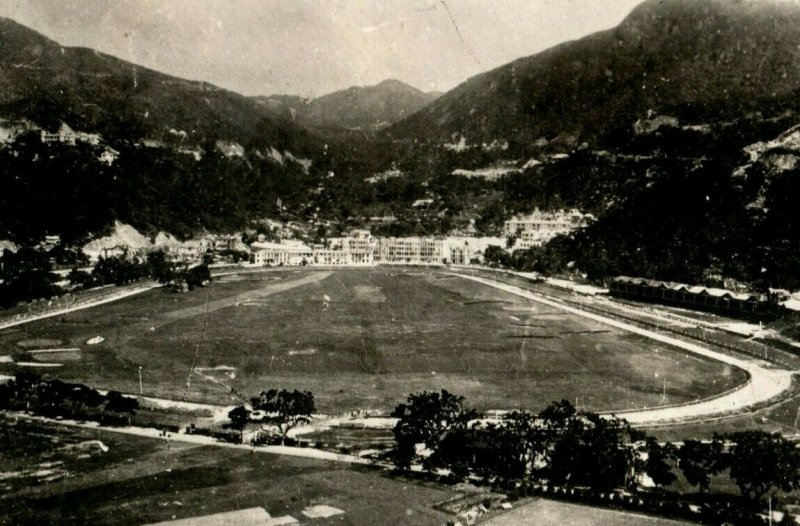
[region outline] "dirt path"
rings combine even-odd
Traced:
[[[621,321],[578,309],[515,286],[480,277],[460,274],[452,274],[470,280],[579,316],[663,343],[693,354],[698,355],[736,367],[747,372],[750,378],[746,383],[719,396],[695,402],[673,406],[658,407],[644,410],[615,413],[619,417],[624,418],[632,424],[638,425],[695,420],[699,418],[739,411],[749,407],[763,403],[780,395],[791,387],[793,371],[766,368],[767,363],[751,359],[733,357],[690,342],[677,339],[664,334],[651,331]]]
[[[304,448],[285,446],[254,446],[246,444],[237,444],[222,442],[214,438],[196,434],[172,433],[163,434],[160,430],[133,426],[115,427],[103,426],[95,422],[81,422],[65,419],[59,420],[36,416],[17,413],[8,413],[18,418],[70,427],[99,430],[107,432],[157,439],[166,442],[170,441],[205,446],[210,446],[251,451],[255,453],[262,453],[273,454],[352,464],[376,465],[370,460],[355,456],[336,453],[310,448]]]

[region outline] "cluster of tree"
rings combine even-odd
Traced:
[[[697,487],[701,492],[708,493],[712,477],[727,473],[728,477],[736,483],[744,499],[754,506],[758,506],[766,495],[775,490],[789,492],[800,488],[800,456],[794,444],[779,434],[748,430],[724,435],[716,435],[709,441],[686,440],[676,453],[680,468],[689,483]]]
[[[125,396],[116,391],[110,391],[104,395],[94,389],[82,384],[64,382],[58,379],[46,380],[36,373],[21,371],[0,387],[0,408],[19,411],[23,410],[49,417],[63,417],[98,420],[107,423],[122,423],[134,415],[139,406],[138,399]]]
[[[206,259],[202,264],[180,266],[175,262],[170,260],[164,251],[159,250],[148,253],[146,264],[149,270],[149,276],[164,285],[170,286],[174,288],[181,288],[185,285],[190,290],[203,286],[211,280],[210,270]]]
[[[67,276],[70,290],[79,290],[108,285],[121,285],[150,277],[162,284],[177,288],[186,286],[189,290],[203,286],[211,280],[210,270],[207,263],[192,265],[180,265],[169,259],[164,251],[158,250],[148,254],[145,260],[135,257],[120,256],[100,257],[90,272],[75,267]],[[0,308],[12,307],[20,302],[37,299],[57,297],[67,291],[57,284],[61,280],[53,271],[53,259],[50,252],[44,252],[23,246],[16,254],[6,249],[0,261]]]
[[[464,399],[444,390],[440,393],[425,392],[411,395],[406,404],[398,405],[393,414],[398,420],[394,432],[396,442],[395,459],[397,467],[408,468],[413,462],[420,462],[428,469],[446,469],[458,476],[477,475],[487,480],[538,479],[561,485],[585,486],[602,489],[634,486],[636,469],[658,478],[669,471],[658,463],[666,454],[650,456],[648,466],[638,462],[637,450],[630,444],[641,443],[660,454],[660,446],[629,426],[624,420],[603,417],[590,412],[577,412],[568,401],[556,402],[537,415],[517,411],[507,414],[498,422],[482,423],[475,411],[464,407]],[[668,484],[673,480],[666,477],[660,481]]]
[[[271,389],[266,391],[262,391],[258,397],[251,398],[249,407],[245,405],[241,405],[234,408],[228,414],[230,428],[238,430],[242,433],[248,422],[255,420],[272,425],[276,428],[279,441],[283,445],[290,430],[303,423],[308,423],[316,411],[313,394],[308,391]]]
[[[22,301],[28,301],[32,299],[50,298],[63,292],[57,284],[59,278],[52,270],[52,264],[47,254],[27,247],[22,247],[15,253],[5,249],[0,260],[0,308],[6,308],[11,307]]]
[[[543,246],[511,251],[495,245],[489,246],[484,252],[484,260],[487,265],[497,268],[509,268],[524,272],[536,272],[546,275],[550,275],[570,270],[573,265],[567,258],[565,245],[570,240],[564,236],[558,236]]]
[[[737,432],[705,442],[687,440],[679,447],[669,443],[661,444],[654,438],[630,426],[625,420],[586,411],[578,411],[567,401],[555,402],[536,415],[518,411],[506,414],[498,421],[486,422],[478,419],[475,411],[464,406],[464,399],[443,390],[439,393],[424,392],[412,395],[392,413],[398,420],[394,430],[395,441],[394,462],[398,468],[407,469],[417,462],[430,471],[443,469],[458,477],[477,476],[489,482],[518,481],[538,481],[559,486],[584,487],[607,491],[619,488],[634,490],[645,475],[657,486],[664,488],[676,481],[676,470],[680,469],[689,483],[707,493],[712,477],[726,474],[740,488],[743,499],[750,506],[758,508],[764,496],[775,490],[788,491],[800,488],[800,455],[791,443],[780,435],[756,431]]]
[[[114,144],[119,157],[110,165],[101,161],[102,147],[81,143],[71,146],[59,144],[43,144],[37,134],[22,135],[12,144],[0,150],[0,239],[11,239],[21,244],[31,245],[47,234],[60,234],[65,243],[81,241],[89,235],[104,231],[117,219],[145,232],[168,231],[180,237],[188,237],[199,230],[226,231],[242,229],[254,218],[277,215],[276,199],[292,210],[303,211],[309,207],[309,198],[321,177],[315,168],[308,169],[289,158],[281,163],[250,150],[245,157],[226,157],[216,147],[213,140],[199,146],[203,153],[201,160],[176,148],[151,148],[124,141]]]
[[[752,162],[741,150],[746,145],[774,138],[791,124],[785,119],[742,119],[702,132],[669,127],[641,137],[627,131],[619,133],[611,151],[577,150],[565,159],[548,162],[500,180],[496,185],[504,197],[483,212],[482,220],[498,225],[511,214],[530,211],[534,206],[546,209],[575,207],[593,213],[598,219],[586,229],[554,241],[545,249],[511,256],[497,251],[492,254],[495,265],[562,273],[570,263],[594,280],[601,280],[621,274],[701,284],[709,273],[730,277],[762,291],[770,287],[794,289],[800,287],[800,225],[792,207],[800,193],[800,168],[776,167],[768,155],[800,156],[796,150],[776,151],[766,155],[764,161]]]

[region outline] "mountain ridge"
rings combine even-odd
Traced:
[[[754,3],[737,0],[648,0],[634,9],[617,27],[558,45],[537,54],[521,58],[467,80],[426,107],[387,130],[389,136],[402,139],[421,138],[444,143],[460,135],[476,143],[505,139],[529,143],[541,138],[551,140],[568,135],[572,142],[601,141],[618,125],[629,125],[650,110],[677,113],[679,117],[719,118],[732,113],[755,111],[771,99],[789,98],[800,85],[800,5],[774,1]]]
[[[57,42],[8,18],[0,18],[0,103],[0,115],[13,118],[27,118],[48,129],[57,128],[62,121],[77,129],[100,133],[104,136],[132,140],[144,138],[161,139],[169,136],[169,130],[184,130],[194,144],[217,139],[233,140],[247,146],[274,146],[304,153],[313,139],[307,132],[288,120],[278,118],[244,96],[203,81],[188,80],[150,69],[88,48],[62,46]]]
[[[439,92],[424,92],[404,82],[394,79],[386,79],[374,85],[350,87],[310,99],[292,95],[275,95],[254,97],[263,105],[272,109],[277,115],[294,120],[305,127],[329,129],[341,128],[353,131],[373,132],[384,128],[417,111],[439,96]]]

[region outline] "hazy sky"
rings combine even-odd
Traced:
[[[617,25],[641,0],[91,0],[0,0],[0,16],[9,17],[65,45],[90,47],[166,73],[216,84],[249,95],[283,93],[316,96],[355,85],[368,85],[393,77],[426,91],[451,89],[471,76],[565,41]]]

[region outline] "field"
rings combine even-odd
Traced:
[[[197,446],[88,430],[78,430],[23,421],[13,422],[0,415],[0,524],[26,525],[61,524],[136,525],[261,506],[274,517],[290,515],[307,525],[345,524],[369,526],[375,524],[441,525],[449,516],[433,508],[437,503],[464,495],[462,491],[388,476],[382,472],[335,463],[206,446]],[[302,514],[303,509],[316,505],[332,506],[345,513],[326,519],[306,519]],[[97,449],[100,443],[107,451]]]
[[[0,374],[10,374],[17,366],[8,361],[61,364],[36,370],[100,387],[139,392],[138,371],[141,365],[145,394],[234,404],[229,387],[249,396],[271,386],[312,390],[321,411],[337,413],[359,409],[389,410],[413,391],[446,389],[467,397],[469,403],[481,409],[523,408],[537,411],[552,400],[567,398],[594,410],[641,408],[665,403],[676,404],[712,395],[744,382],[744,374],[734,368],[668,349],[645,339],[576,317],[437,270],[379,268],[362,270],[290,269],[257,274],[222,277],[206,288],[181,295],[157,289],[122,301],[0,332]],[[187,390],[186,382],[196,356],[197,369]],[[87,346],[87,339],[102,335],[104,342]],[[39,353],[29,351],[63,349],[62,351]]]
[[[483,523],[487,526],[515,526],[521,524],[532,526],[672,526],[688,525],[689,523],[648,516],[644,515],[548,500],[538,499],[531,503]]]

